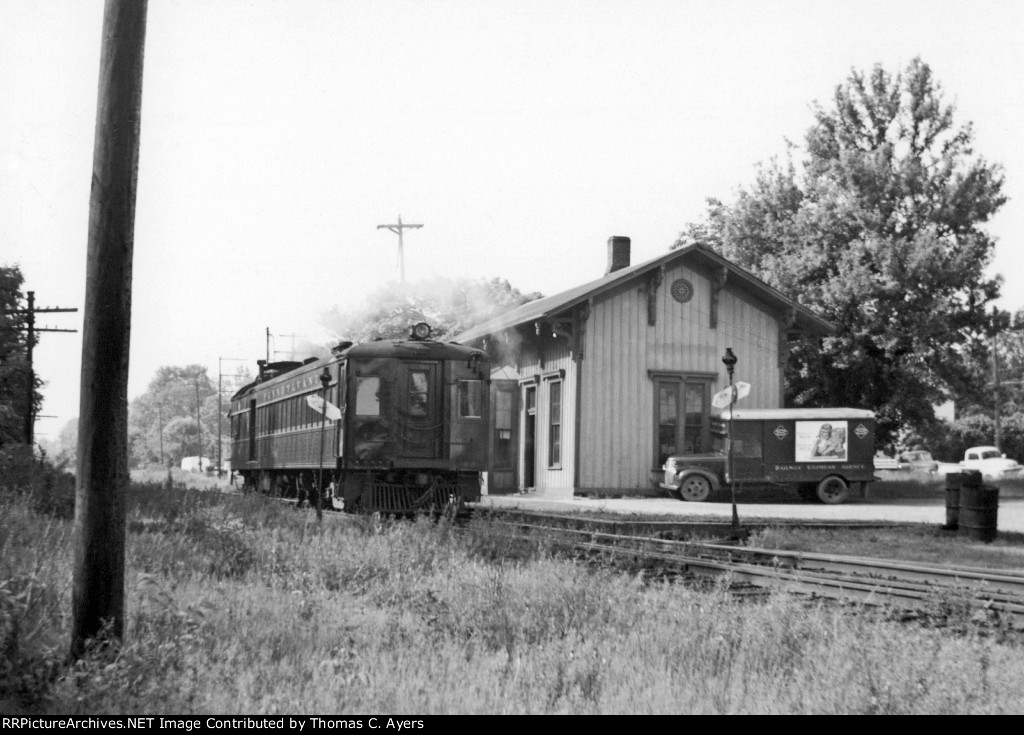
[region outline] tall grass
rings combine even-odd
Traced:
[[[330,516],[319,526],[312,515],[255,498],[231,498],[153,483],[131,487],[128,520],[126,637],[120,650],[96,651],[72,666],[64,661],[69,636],[71,535],[69,520],[40,511],[25,494],[0,491],[0,710],[39,713],[377,713],[1024,713],[1024,658],[1019,640],[968,624],[940,629],[894,622],[889,615],[773,594],[757,601],[739,601],[722,585],[700,590],[558,559],[545,549],[507,540],[485,519],[461,533],[443,519],[398,522]]]

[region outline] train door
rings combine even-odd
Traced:
[[[536,402],[537,390],[535,384],[525,385],[523,392],[523,434],[522,438],[523,472],[522,476],[523,482],[523,489],[534,488],[536,481],[535,477],[536,453],[535,449],[536,441],[536,417],[537,411]]]
[[[404,363],[404,375],[400,377],[399,400],[399,440],[401,456],[429,459],[442,459],[444,419],[441,407],[441,372],[437,363]]]

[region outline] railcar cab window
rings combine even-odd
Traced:
[[[458,394],[459,416],[463,418],[482,418],[482,381],[478,380],[460,380],[458,386]]]
[[[356,414],[359,416],[380,416],[380,402],[379,398],[380,382],[380,378],[375,376],[373,377],[359,377],[357,380],[356,403]]]
[[[409,372],[409,415],[419,417],[427,415],[428,399],[428,375],[426,371],[418,371],[414,370]]]

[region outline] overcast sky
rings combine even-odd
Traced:
[[[930,65],[962,122],[974,122],[977,153],[1005,167],[1009,201],[988,228],[999,240],[993,270],[1006,278],[1002,308],[1024,308],[1023,258],[1017,233],[1024,232],[1024,149],[1018,141],[1024,129],[1024,4],[1016,0],[927,1],[637,0],[149,0],[134,264],[130,399],[142,393],[160,365],[205,364],[216,382],[220,358],[262,359],[269,327],[276,358],[287,359],[293,335],[325,339],[319,317],[334,306],[350,306],[397,276],[397,236],[376,226],[397,221],[424,225],[404,235],[407,279],[436,275],[506,278],[519,289],[553,294],[603,274],[609,235],[631,236],[634,263],[664,253],[684,224],[701,216],[707,196],[729,200],[754,178],[757,164],[784,153],[786,139],[801,144],[816,100],[825,103],[850,72],[880,64],[895,73],[917,55]],[[19,264],[39,306],[84,307],[88,212],[103,4],[101,0],[0,0],[0,264]],[[46,399],[36,435],[53,438],[78,412],[81,332],[43,334],[35,355]],[[80,328],[82,312],[38,318],[40,325]]]

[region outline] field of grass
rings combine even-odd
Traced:
[[[483,519],[462,533],[442,519],[392,522],[330,514],[319,525],[312,514],[253,497],[224,496],[156,481],[132,484],[128,509],[126,637],[123,646],[68,664],[72,543],[69,487],[57,474],[41,470],[13,485],[0,478],[0,712],[65,714],[165,714],[700,713],[931,714],[1024,713],[1024,642],[1012,632],[974,623],[978,612],[962,599],[935,600],[946,626],[899,622],[885,611],[815,603],[781,594],[738,600],[722,586],[701,589],[646,580],[642,575],[575,564],[542,548],[511,546]]]

